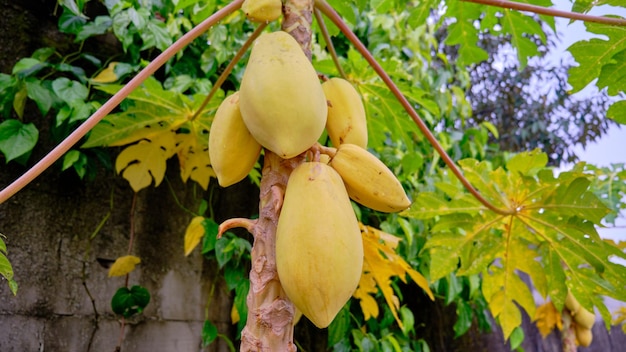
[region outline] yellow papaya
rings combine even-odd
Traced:
[[[254,22],[270,22],[276,20],[281,16],[282,12],[282,0],[245,0],[241,7],[242,11],[246,14],[247,18]]]
[[[329,165],[337,171],[341,176],[344,182],[350,198],[363,205],[372,209],[384,212],[395,212],[403,210],[409,207],[411,203],[398,179],[395,176],[383,163],[372,154],[365,149],[353,144],[340,144],[335,155],[331,158]]]
[[[571,293],[569,290],[565,301],[565,307],[570,311],[572,316],[573,316],[577,313],[580,308],[580,304],[576,299]]]
[[[240,108],[245,123],[251,133],[260,144],[284,159],[291,158],[305,151],[317,142],[324,129],[327,115],[327,103],[316,72],[294,37],[284,32],[279,31],[260,35],[253,45],[250,57],[243,76],[240,91]]]
[[[361,276],[363,261],[363,247],[361,235],[357,220],[340,176],[328,165],[318,162],[306,162],[295,168],[289,178],[277,227],[276,242],[276,263],[279,279],[287,295],[297,308],[319,328],[327,327],[356,290]]]
[[[573,317],[577,324],[585,328],[590,329],[591,329],[595,322],[595,314],[589,311],[583,307],[581,306],[580,308]]]
[[[223,100],[217,110],[210,129],[209,136],[209,154],[211,165],[221,186],[226,187],[240,181],[246,177],[254,166],[260,154],[261,146],[251,135],[243,121],[239,108],[240,96],[238,91]]]
[[[575,325],[575,333],[576,339],[579,345],[584,347],[588,347],[591,343],[593,338],[592,331],[588,328],[583,328],[585,327],[579,325]]]
[[[328,113],[326,125],[326,129],[333,145],[337,148],[340,144],[347,143],[354,144],[363,148],[367,147],[368,136],[365,109],[360,95],[350,82],[341,78],[332,78],[322,84],[322,85],[328,105]]]

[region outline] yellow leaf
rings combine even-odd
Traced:
[[[548,302],[538,307],[537,307],[534,320],[543,338],[546,338],[552,331],[555,327],[562,331],[563,325],[561,315],[552,302]]]
[[[231,314],[231,320],[232,324],[235,324],[239,322],[240,318],[239,312],[238,311],[235,305],[233,304],[232,306],[230,316]]]
[[[204,217],[198,216],[192,219],[186,230],[184,241],[184,250],[185,256],[188,256],[198,244],[199,244],[205,233],[205,230],[203,225]]]
[[[165,173],[167,159],[173,155],[175,146],[175,142],[173,133],[165,133],[154,137],[152,140],[143,140],[136,144],[130,146],[123,150],[118,156],[116,160],[116,170],[118,173],[122,172],[122,176],[128,180],[135,193],[151,184],[154,178],[155,187],[159,185],[163,178]]]
[[[200,148],[196,145],[190,145],[178,149],[178,157],[181,170],[180,169],[181,179],[185,182],[190,178],[198,183],[203,189],[207,189],[211,177],[217,177],[210,165],[210,162],[208,150],[208,145]]]
[[[119,62],[111,62],[107,67],[107,68],[101,71],[97,76],[92,79],[91,78],[91,82],[96,83],[111,83],[117,81],[119,77],[115,74],[115,68],[118,63]]]
[[[123,276],[129,273],[135,269],[135,266],[141,262],[140,258],[132,255],[128,255],[117,258],[110,268],[108,276],[110,277],[119,276]]]
[[[359,299],[362,311],[366,320],[372,317],[377,317],[379,313],[379,308],[374,296],[380,289],[384,298],[399,326],[403,326],[397,312],[399,308],[399,300],[393,291],[391,278],[396,276],[405,283],[407,274],[428,294],[430,298],[434,298],[427,281],[420,273],[415,270],[400,256],[395,251],[400,239],[394,236],[371,227],[360,224],[364,248],[364,258],[363,273],[354,297]]]

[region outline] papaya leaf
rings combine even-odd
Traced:
[[[484,61],[488,58],[488,53],[483,49],[477,46],[478,38],[478,29],[474,26],[474,22],[480,17],[482,6],[477,4],[457,1],[448,4],[448,9],[445,15],[456,18],[456,22],[450,25],[448,29],[448,35],[445,41],[446,45],[459,45],[459,51],[457,61],[459,65],[466,66]]]
[[[533,319],[535,315],[535,304],[530,289],[520,277],[528,276],[534,287],[544,297],[550,297],[557,309],[562,309],[568,289],[587,310],[598,309],[606,324],[610,323],[610,315],[601,296],[609,296],[622,301],[626,300],[626,272],[623,265],[617,264],[612,259],[626,259],[626,253],[614,243],[601,239],[595,228],[610,211],[590,189],[592,176],[585,172],[584,164],[576,165],[571,171],[563,172],[556,177],[546,166],[547,158],[545,154],[536,151],[522,153],[510,159],[506,169],[500,168],[493,171],[488,163],[469,159],[459,162],[465,175],[486,198],[508,212],[497,214],[476,204],[472,207],[463,208],[464,195],[453,192],[455,184],[437,186],[437,192],[424,192],[417,196],[413,206],[401,215],[432,222],[430,229],[431,234],[423,248],[430,253],[430,280],[435,280],[453,273],[460,276],[483,275],[482,291],[492,314],[502,326],[505,338],[509,339],[521,323],[521,308]]]
[[[150,140],[143,140],[136,144],[128,147],[119,154],[116,163],[116,171],[121,174],[128,181],[135,192],[151,185],[153,178],[155,186],[159,185],[165,174],[167,160],[173,153],[175,142],[172,135],[166,134]]]
[[[607,86],[609,91],[613,91],[612,83],[607,81],[606,74],[613,70],[614,66],[607,68],[605,66],[611,64],[615,65],[614,59],[618,54],[626,49],[626,28],[624,27],[593,23],[585,23],[588,32],[601,35],[609,39],[594,38],[577,42],[570,46],[568,49],[578,64],[578,66],[570,67],[568,83],[572,86],[574,92],[578,92],[601,75],[602,69],[606,70],[605,76],[601,82]]]
[[[128,255],[117,258],[115,262],[110,267],[108,275],[109,277],[122,276],[126,275],[134,270],[136,265],[141,262],[140,258],[132,255]]]
[[[88,139],[81,147],[86,148],[101,146],[119,146],[135,143],[121,152],[115,165],[118,172],[124,170],[122,175],[131,182],[132,188],[137,191],[148,186],[154,181],[155,187],[160,183],[164,175],[167,159],[174,155],[178,156],[182,181],[191,179],[207,190],[210,178],[215,176],[210,164],[208,149],[208,136],[214,112],[224,96],[221,91],[198,113],[205,96],[199,94],[189,97],[178,92],[163,89],[160,83],[153,79],[148,79],[141,88],[134,91],[129,95],[129,103],[125,111],[108,116],[93,129]],[[118,85],[103,85],[95,88],[114,95],[122,86]]]
[[[403,324],[398,314],[399,307],[399,300],[393,291],[391,277],[397,277],[405,283],[407,275],[433,299],[434,297],[426,279],[414,269],[399,255],[395,251],[399,242],[399,238],[360,223],[364,246],[364,261],[363,272],[357,289],[353,296],[359,299],[365,319],[376,318],[379,313],[379,308],[373,296],[380,290],[398,325],[403,329]]]
[[[552,302],[548,302],[544,304],[537,307],[534,321],[544,340],[556,327],[560,332],[563,328],[563,324],[562,320],[561,315]]]

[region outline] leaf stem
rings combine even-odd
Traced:
[[[328,50],[335,65],[339,73],[342,78],[347,79],[347,76],[340,63],[338,58],[337,53],[332,42],[332,39],[325,24],[321,13],[319,9],[315,8],[314,11],[314,15],[324,39],[326,41]]]
[[[515,10],[531,12],[533,13],[576,20],[620,26],[626,26],[626,19],[614,18],[601,16],[597,16],[560,10],[533,5],[503,0],[460,0],[462,1],[475,3],[492,6],[506,8]]]
[[[204,100],[201,105],[190,119],[191,120],[195,120],[205,107],[230,74],[235,66],[243,56],[250,46],[254,41],[261,33],[263,29],[267,26],[267,23],[261,23],[252,34],[244,43],[222,73],[220,75],[211,89]]]
[[[361,54],[384,82],[416,124],[425,137],[438,153],[447,166],[451,169],[452,173],[456,176],[467,190],[479,201],[489,209],[498,214],[505,215],[513,214],[515,210],[507,209],[501,209],[491,203],[485,198],[473,187],[443,148],[429,129],[413,108],[410,103],[404,96],[399,89],[357,36],[352,32],[333,8],[323,0],[315,0],[315,6],[326,16],[334,22],[348,39]]]
[[[0,204],[1,204],[18,192],[32,181],[55,162],[81,139],[85,135],[101,120],[115,108],[124,99],[135,89],[162,66],[179,51],[219,21],[228,15],[241,7],[243,0],[235,0],[216,12],[183,36],[158,56],[147,66],[141,71],[119,91],[104,104],[90,117],[36,164],[16,180],[0,192]]]

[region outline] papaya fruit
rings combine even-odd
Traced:
[[[577,313],[581,306],[579,302],[576,299],[571,293],[569,290],[565,301],[565,307],[570,311],[572,316],[573,316]]]
[[[577,324],[585,328],[590,329],[591,329],[595,322],[595,314],[594,314],[588,310],[581,306],[580,308],[573,317]]]
[[[327,327],[356,290],[361,276],[363,261],[363,245],[359,226],[341,177],[328,165],[318,162],[305,162],[294,169],[288,180],[282,208],[277,225],[276,242],[276,263],[279,280],[288,297],[301,312],[319,328]]]
[[[326,129],[333,145],[337,148],[340,144],[347,143],[354,144],[363,148],[367,147],[368,136],[365,109],[360,95],[350,82],[344,79],[335,77],[330,79],[322,84],[328,106],[328,113],[326,125]]]
[[[219,184],[223,187],[227,187],[240,181],[246,177],[254,166],[260,155],[261,146],[250,133],[243,121],[239,107],[239,92],[236,92],[223,100],[217,110],[209,132],[209,154],[211,165],[217,177]]]
[[[335,155],[331,158],[329,165],[341,175],[349,195],[353,200],[369,208],[383,212],[397,212],[408,208],[411,203],[399,181],[387,166],[365,149],[353,144],[340,144]]]
[[[254,22],[270,22],[276,20],[281,16],[282,12],[282,0],[245,0],[241,7],[242,11],[246,14],[247,18]]]
[[[240,107],[243,119],[249,131],[260,144],[284,159],[292,158],[305,151],[317,142],[325,127],[327,114],[327,106],[325,97],[315,69],[294,38],[285,32],[280,31],[261,34],[254,44],[240,85]]]
[[[591,343],[593,339],[593,337],[591,329],[583,327],[584,326],[579,325],[575,325],[574,330],[575,328],[575,333],[576,339],[579,345],[584,347],[588,347]]]

